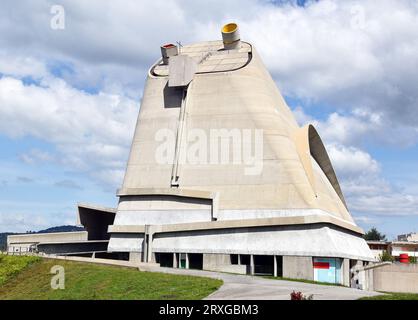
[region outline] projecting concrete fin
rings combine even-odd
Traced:
[[[196,72],[197,68],[197,64],[194,59],[189,56],[185,55],[177,55],[179,56],[174,56],[170,58],[169,63],[169,76],[168,87],[178,87],[187,86],[192,80]]]
[[[313,172],[311,156],[318,164],[324,173],[344,205],[347,209],[346,203],[334,170],[328,155],[320,137],[313,125],[307,125],[302,128],[297,129],[294,135],[294,138],[298,154],[314,193],[317,194],[317,190],[316,183]]]

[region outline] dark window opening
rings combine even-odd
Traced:
[[[191,254],[193,253],[189,254],[189,269],[195,269],[202,270],[203,268],[203,254]]]
[[[250,265],[250,255],[240,255],[240,264],[245,265]]]
[[[274,256],[258,255],[254,255],[254,274],[259,275],[273,275],[274,273]]]
[[[277,269],[277,277],[283,277],[283,257],[281,256],[276,256],[275,259],[276,257]]]
[[[186,268],[186,253],[180,253],[179,256],[179,268],[184,269]]]
[[[159,263],[161,267],[168,267],[172,268],[173,266],[173,254],[171,253],[155,253],[155,258],[157,263]]]
[[[234,265],[238,265],[239,263],[238,264],[238,259],[239,259],[237,254],[231,254],[230,256],[231,264]]]

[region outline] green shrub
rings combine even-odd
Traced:
[[[39,259],[38,257],[30,256],[18,256],[2,255],[0,258],[0,286],[9,279],[21,271],[34,262],[38,261]]]
[[[394,257],[392,255],[388,254],[390,253],[386,250],[382,252],[383,253],[379,255],[379,260],[382,262],[392,262],[394,261]]]

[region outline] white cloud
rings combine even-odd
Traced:
[[[0,128],[0,132],[14,138],[32,136],[52,144],[59,154],[54,156],[48,151],[33,149],[26,153],[21,155],[21,159],[27,163],[35,163],[39,161],[55,161],[83,172],[108,171],[113,175],[114,170],[121,170],[125,164],[139,107],[139,103],[123,96],[100,93],[96,95],[88,94],[70,87],[62,80],[50,78],[42,81],[41,86],[31,85],[24,85],[22,81],[9,77],[2,77],[0,81]],[[117,179],[113,179],[114,187],[118,187]]]
[[[372,218],[368,216],[355,216],[354,218],[357,223],[362,223],[368,225],[373,225],[378,224],[380,223],[379,219],[375,218]]]
[[[361,215],[372,214],[375,216],[383,215],[390,216],[397,216],[418,215],[418,193],[414,193],[410,188],[398,187],[383,177],[381,170],[381,165],[366,152],[352,147],[347,147],[340,145],[328,145],[327,148],[331,159],[338,176],[350,210],[356,215],[361,214]]]
[[[45,77],[48,73],[45,64],[38,60],[32,57],[28,56],[14,56],[7,54],[4,52],[0,52],[0,72],[7,75],[12,75],[16,77],[34,76],[37,78]]]
[[[383,177],[381,164],[369,153],[361,148],[371,133],[384,129],[379,115],[355,108],[349,117],[336,113],[332,113],[323,121],[316,120],[305,113],[302,107],[298,107],[293,111],[300,126],[310,123],[315,125],[326,144],[326,148],[338,177],[349,208],[356,217],[364,217],[356,220],[367,225],[367,214],[375,214],[374,221],[380,221],[376,216],[397,216],[418,215],[418,196],[416,185],[408,185],[408,188],[398,187]],[[398,144],[403,144],[398,135],[396,140]],[[385,139],[389,138],[390,134],[380,138]]]
[[[0,213],[0,232],[9,232],[11,231],[15,232],[38,231],[50,227],[60,225],[75,225],[74,213],[66,214],[59,214],[59,213],[48,215],[37,212],[25,213],[21,213],[17,212],[13,213],[10,212],[6,213]]]
[[[19,155],[20,160],[28,164],[34,164],[38,162],[42,163],[55,161],[55,157],[49,152],[37,149],[32,149],[27,152]]]
[[[3,208],[0,212],[0,232],[8,232],[12,231],[15,232],[38,231],[52,226],[63,225],[75,225],[76,221],[73,210],[70,210],[62,205],[54,204],[47,204],[39,202],[30,202],[12,203],[5,201],[0,201],[1,207]],[[7,211],[3,209],[7,207]]]
[[[80,190],[84,189],[82,187],[72,180],[66,179],[67,180],[62,180],[55,182],[54,186],[62,188],[71,189],[75,189]]]
[[[328,153],[334,164],[335,169],[340,173],[342,177],[347,178],[357,177],[360,175],[364,175],[368,176],[377,174],[380,170],[378,162],[371,157],[368,153],[358,149],[354,147],[347,147],[342,145],[332,144],[327,146]]]
[[[416,128],[417,118],[414,114],[406,115],[405,111],[413,112],[418,100],[418,94],[413,84],[418,82],[418,76],[415,71],[418,66],[418,4],[412,1],[382,0],[377,7],[376,1],[320,1],[302,9],[292,6],[274,9],[266,8],[264,12],[254,15],[253,19],[243,25],[243,33],[253,40],[285,93],[318,101],[327,102],[339,107],[352,109],[356,105],[369,110],[382,112],[386,119]],[[356,24],[360,11],[364,17],[363,25]],[[260,32],[261,25],[264,32]]]
[[[339,143],[327,144],[327,149],[332,162],[340,181],[341,186],[346,198],[349,209],[356,215],[360,215],[372,214],[376,216],[382,215],[391,216],[397,216],[418,215],[418,193],[414,193],[410,188],[401,188],[394,185],[382,176],[381,165],[367,152],[352,146],[346,146]],[[367,222],[363,219],[363,223]]]
[[[418,215],[418,196],[417,196],[394,192],[395,193],[383,193],[377,194],[373,196],[358,196],[352,204],[352,210],[359,211],[366,213],[370,213],[382,215],[395,216],[399,216]]]

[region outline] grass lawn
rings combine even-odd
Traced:
[[[219,288],[222,284],[221,280],[199,277],[145,272],[141,272],[135,269],[59,260],[42,259],[32,264],[19,273],[12,277],[0,286],[0,300],[9,299],[35,299],[100,300],[135,300],[202,299]],[[55,265],[62,265],[65,270],[65,290],[52,290],[50,284],[52,276],[50,269]]]
[[[365,297],[358,299],[361,300],[418,300],[418,294],[410,293],[401,293],[385,292],[381,292],[386,294],[384,295],[369,297]]]
[[[343,287],[343,285],[339,284],[323,282],[320,282],[311,280],[297,279],[280,277],[268,276],[263,276],[264,278],[276,280],[290,281],[297,282],[307,283],[320,285],[333,286],[339,286]]]
[[[35,262],[40,260],[38,257],[26,256],[20,256],[0,255],[0,287],[4,283],[9,279],[23,270]]]

